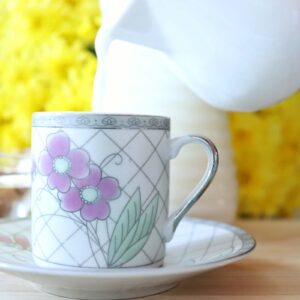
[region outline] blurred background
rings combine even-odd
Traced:
[[[26,178],[30,169],[29,151],[30,143],[31,113],[35,111],[91,111],[93,86],[97,62],[94,46],[95,36],[101,24],[101,13],[98,0],[39,0],[0,0],[0,169],[0,217],[12,214],[19,216],[26,215],[28,204],[26,197],[30,183]],[[238,216],[257,218],[300,217],[300,121],[300,91],[285,101],[270,108],[250,113],[229,113],[230,130],[238,183]],[[19,203],[25,203],[24,207]]]

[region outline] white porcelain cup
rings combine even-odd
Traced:
[[[181,219],[205,191],[216,173],[218,162],[218,153],[213,143],[208,139],[200,136],[188,135],[170,140],[170,118],[158,116],[61,112],[49,113],[37,113],[33,114],[32,145],[33,166],[32,179],[32,251],[34,260],[39,266],[48,267],[106,268],[153,267],[162,265],[165,253],[165,243],[171,239]],[[204,175],[179,209],[169,217],[169,160],[175,157],[183,146],[192,143],[199,144],[206,152],[208,159],[207,167]]]

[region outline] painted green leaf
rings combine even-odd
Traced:
[[[136,233],[138,222],[136,222],[133,228],[129,232],[120,246],[114,254],[110,262],[108,263],[112,266],[114,266],[114,264],[120,259],[130,246],[133,239]]]
[[[131,240],[135,232],[134,228],[138,222],[140,218],[141,212],[141,196],[140,191],[141,190],[137,189],[129,200],[118,220],[112,235],[108,253],[108,263],[111,264],[116,260],[115,256],[120,252],[120,249],[123,243],[128,244]]]
[[[136,234],[133,240],[132,239],[132,244],[136,243],[139,239],[141,239],[145,236],[150,235],[155,224],[159,200],[159,197],[157,193],[145,209],[140,218]]]
[[[129,261],[140,252],[143,247],[146,243],[149,237],[147,236],[142,239],[141,239],[136,243],[134,244],[123,253],[119,260],[118,260],[111,266],[114,267],[119,267]]]
[[[129,261],[140,252],[146,243],[149,238],[154,227],[158,208],[159,198],[158,193],[151,201],[140,216],[136,223],[132,228],[128,235],[114,256],[113,260],[111,262],[111,266],[115,267],[120,266]]]

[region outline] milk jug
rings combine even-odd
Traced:
[[[300,87],[300,60],[298,56],[300,52],[300,1],[250,0],[241,1],[161,0],[122,0],[101,1],[103,15],[103,23],[96,40],[96,47],[99,63],[95,80],[93,110],[103,112],[144,113],[166,115],[172,118],[172,134],[176,136],[189,133],[201,134],[210,137],[216,144],[220,153],[220,167],[215,180],[207,192],[192,211],[193,215],[230,222],[234,217],[236,209],[237,187],[226,111],[248,111],[268,106],[282,99]],[[198,181],[205,165],[205,160],[198,148],[191,146],[183,152],[176,162],[171,164],[171,210],[175,208]]]

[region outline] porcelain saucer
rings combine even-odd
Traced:
[[[197,219],[185,218],[180,224],[172,241],[167,244],[166,256],[163,267],[157,268],[110,269],[89,271],[85,270],[65,270],[50,268],[42,268],[35,265],[32,258],[30,242],[30,219],[3,220],[0,224],[0,270],[24,279],[31,282],[39,289],[48,293],[69,298],[86,299],[120,299],[140,297],[159,293],[168,290],[175,286],[182,280],[199,273],[223,266],[241,259],[251,252],[255,247],[255,240],[243,230],[233,226],[217,222]]]

